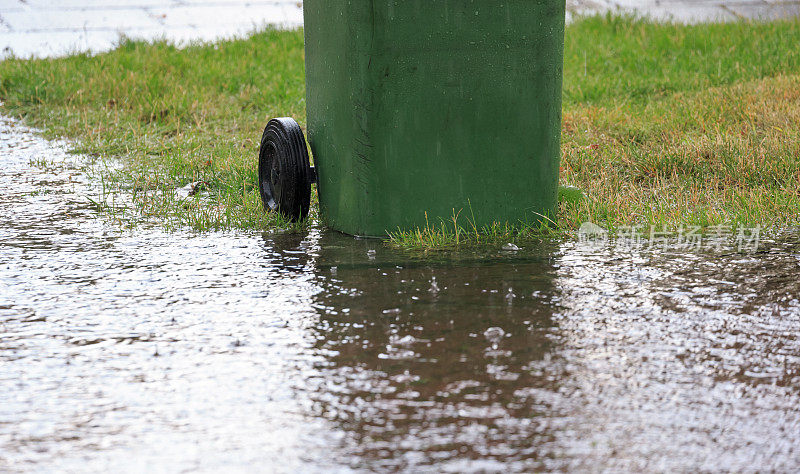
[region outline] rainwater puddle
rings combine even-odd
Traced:
[[[800,277],[800,245],[795,234],[763,243],[753,253],[628,250],[573,241],[546,241],[509,252],[492,250],[420,256],[318,229],[302,234],[164,232],[144,227],[125,232],[98,215],[86,198],[93,190],[72,157],[5,118],[0,123],[0,395],[0,471],[136,471],[333,471],[390,470],[473,472],[552,470],[795,470],[800,459]]]

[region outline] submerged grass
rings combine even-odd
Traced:
[[[659,24],[630,17],[603,16],[581,19],[566,28],[562,182],[585,190],[587,199],[561,203],[556,225],[502,225],[476,230],[463,216],[392,236],[396,244],[412,247],[441,247],[473,242],[508,242],[576,228],[587,220],[612,229],[633,225],[664,227],[730,225],[797,226],[800,207],[800,48],[800,21],[694,25]],[[103,158],[120,158],[123,165],[103,174],[109,188],[131,193],[137,212],[196,229],[288,227],[288,223],[263,212],[256,187],[256,156],[261,130],[271,116],[292,116],[305,124],[303,45],[302,32],[268,30],[243,39],[177,48],[165,42],[124,41],[111,53],[36,60],[10,59],[0,62],[0,97],[5,112],[43,129],[46,136],[76,138],[75,152]],[[174,198],[174,189],[199,180],[208,192],[188,200]]]

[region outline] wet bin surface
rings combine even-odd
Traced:
[[[490,0],[464,2],[460,0],[375,2],[368,0],[333,2],[326,0],[304,0],[304,20],[308,137],[318,174],[320,219],[330,228],[358,236],[385,236],[388,232],[407,231],[440,222],[458,220],[467,228],[522,221],[533,224],[552,217],[556,207],[560,152],[561,96],[565,13],[563,0],[497,2]]]
[[[162,470],[302,470],[527,471],[535,469],[792,470],[800,466],[800,347],[799,250],[796,233],[762,242],[759,251],[742,254],[730,249],[662,250],[562,240],[534,242],[513,253],[493,249],[429,254],[412,253],[318,229],[301,234],[167,232],[146,226],[124,231],[94,210],[86,199],[94,190],[72,157],[6,120],[0,124],[0,286],[0,470],[132,471],[155,466]],[[32,166],[31,159],[47,158],[48,166]]]

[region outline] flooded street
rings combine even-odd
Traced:
[[[761,241],[757,252],[738,252],[733,247],[659,250],[606,243],[553,240],[527,244],[515,253],[494,249],[421,255],[315,228],[303,234],[237,232],[217,233],[168,232],[145,225],[126,231],[99,213],[88,199],[97,193],[77,158],[6,119],[0,119],[0,402],[0,471],[246,471],[311,472],[384,470],[483,472],[547,470],[752,471],[793,471],[800,468],[800,246],[797,233]]]

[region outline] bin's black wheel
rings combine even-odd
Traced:
[[[301,129],[295,120],[288,118],[277,118],[269,121],[262,136],[259,154],[259,190],[266,211],[276,211],[293,222],[301,221],[307,217],[310,205],[312,174],[305,138]]]

